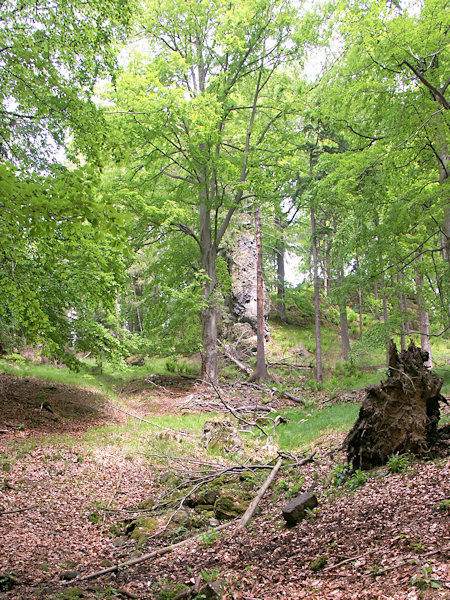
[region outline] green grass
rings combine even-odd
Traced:
[[[357,417],[360,405],[355,404],[343,403],[326,406],[322,409],[312,413],[299,409],[291,409],[283,412],[282,415],[290,419],[289,423],[282,424],[277,427],[276,434],[276,440],[281,450],[286,450],[303,449],[309,446],[313,442],[332,432],[338,433],[347,431],[351,428]]]
[[[445,396],[449,396],[450,394],[450,368],[440,367],[438,368],[434,368],[433,371],[434,372],[445,379],[441,390],[441,394]]]

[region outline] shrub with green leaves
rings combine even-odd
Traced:
[[[390,455],[386,464],[389,473],[398,473],[405,472],[409,465],[411,457],[408,455],[400,455],[397,453]]]

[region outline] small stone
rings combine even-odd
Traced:
[[[128,540],[127,536],[121,536],[113,539],[112,542],[113,546],[118,547],[116,548],[123,547],[128,541]]]
[[[220,580],[215,580],[217,581],[207,583],[200,588],[199,593],[199,597],[206,600],[221,600],[223,596],[223,591],[224,583]]]
[[[143,509],[150,509],[155,505],[155,501],[154,498],[150,497],[149,497],[144,500],[138,505],[138,508]]]
[[[208,504],[199,504],[195,506],[195,511],[198,513],[206,512],[211,511],[214,509],[214,505]]]
[[[108,568],[113,566],[114,564],[113,562],[108,559],[104,559],[100,562],[100,566],[104,568]]]
[[[242,503],[237,501],[230,496],[220,496],[217,500],[214,506],[215,517],[220,520],[227,520],[232,519],[244,513],[248,507],[248,503]]]
[[[305,516],[305,512],[307,508],[315,508],[318,504],[317,497],[312,493],[304,493],[294,499],[282,508],[282,514],[288,525],[291,526],[298,524]]]
[[[72,570],[64,570],[60,572],[59,577],[62,580],[69,581],[73,580],[77,578],[79,574],[78,571]]]
[[[220,521],[215,518],[210,518],[209,521],[209,525],[212,527],[218,527],[220,525]]]
[[[328,557],[326,556],[320,556],[310,563],[310,567],[312,571],[317,572],[324,568],[326,565],[328,561]]]
[[[206,490],[200,497],[198,504],[210,505],[213,506],[215,502],[219,495],[219,494],[218,490]]]

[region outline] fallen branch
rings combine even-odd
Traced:
[[[219,389],[215,385],[215,384],[211,382],[213,388],[217,395],[219,399],[225,407],[237,420],[251,427],[255,427],[259,429],[267,438],[268,436],[267,432],[256,422],[250,422],[246,420],[242,417],[238,415],[232,407],[225,402],[221,395]]]
[[[335,564],[322,569],[322,572],[329,571],[333,570],[343,565],[356,560],[365,556],[373,553],[377,551],[376,549],[372,549],[362,554],[351,557],[341,561]]]
[[[38,507],[38,505],[33,505],[31,506],[19,509],[4,511],[0,512],[0,516],[7,514],[20,513],[30,510],[31,510]]]
[[[279,459],[273,468],[271,472],[262,485],[246,511],[238,523],[236,528],[236,532],[243,529],[247,526],[248,522],[251,518],[265,493],[275,479],[282,464],[283,459],[279,457]]]
[[[206,532],[201,533],[171,545],[160,548],[136,558],[95,572],[77,579],[79,581],[87,581],[111,573],[118,571],[121,569],[139,564],[148,560],[162,556],[171,552],[178,548],[188,544],[190,542],[203,536]],[[223,524],[215,528],[212,528],[208,531],[219,531],[227,528],[234,524],[235,520]],[[73,585],[74,580],[66,583]]]
[[[250,382],[241,382],[241,385],[249,386],[259,390],[259,391],[273,393],[277,394],[282,397],[286,397],[296,403],[300,404],[304,404],[304,400],[290,393],[283,390],[279,390],[275,388],[267,388],[263,386]]]
[[[243,363],[232,354],[230,350],[224,343],[219,340],[218,339],[218,343],[223,350],[224,353],[227,358],[235,364],[238,368],[249,376],[253,375],[252,374],[252,369]]]

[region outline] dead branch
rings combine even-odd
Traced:
[[[291,363],[285,360],[280,360],[278,361],[268,361],[268,366],[284,366],[296,368],[301,369],[311,369],[314,368],[310,365],[303,365],[296,363]]]
[[[31,506],[19,509],[4,511],[0,512],[0,516],[7,514],[20,513],[30,510],[31,510],[38,507],[38,505],[33,505]]]
[[[169,553],[183,546],[196,539],[198,539],[206,533],[204,532],[191,537],[171,545],[162,547],[143,555],[140,557],[123,562],[90,574],[80,578],[78,578],[78,581],[85,581],[100,577],[109,573],[115,572],[121,569],[139,564],[146,561]],[[216,531],[220,531],[234,524],[237,521],[233,520],[223,524],[215,528],[210,528],[209,532]],[[73,580],[66,583],[73,585]]]
[[[280,457],[267,478],[250,504],[248,508],[238,523],[236,528],[236,532],[243,529],[247,526],[248,522],[251,518],[265,493],[275,479],[282,464],[283,459]]]
[[[376,549],[372,549],[362,554],[351,557],[341,561],[333,565],[327,567],[322,570],[324,572],[333,570],[343,565],[373,553],[377,551]]]
[[[213,382],[212,386],[221,402],[237,420],[245,424],[250,427],[255,427],[259,429],[267,438],[269,436],[264,429],[256,422],[250,422],[239,416],[234,410],[234,409],[225,402],[219,390]]]
[[[218,339],[218,343],[221,347],[226,357],[238,367],[238,368],[249,376],[251,376],[252,372],[251,368],[247,366],[234,356],[231,351],[224,343],[219,340]]]
[[[296,403],[301,404],[305,402],[300,398],[283,390],[279,390],[275,388],[267,388],[263,386],[256,384],[252,382],[247,382],[241,381],[241,385],[252,387],[260,391],[268,393],[273,393],[278,395],[281,397],[285,397],[291,400]]]

